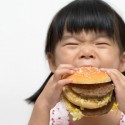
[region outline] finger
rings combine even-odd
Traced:
[[[72,75],[75,71],[71,69],[60,69],[56,70],[54,74],[54,78],[55,82],[61,79],[63,78],[61,77],[65,74]]]
[[[115,85],[118,86],[125,85],[124,80],[125,82],[125,78],[123,74],[116,69],[108,69],[104,68],[106,69],[102,68],[104,69],[100,69],[106,72],[110,77]]]
[[[77,67],[74,66],[70,64],[60,64],[57,69],[66,69],[64,68],[68,69],[75,70],[73,71],[77,70]]]
[[[67,85],[68,84],[72,83],[72,80],[70,79],[61,79],[63,80],[59,80],[55,86],[56,90],[62,91],[63,86]]]

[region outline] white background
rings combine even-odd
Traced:
[[[73,0],[44,0],[46,1],[40,0],[0,0],[0,125],[27,125],[32,109],[32,105],[28,105],[24,100],[35,92],[42,84],[42,83],[48,75],[49,71],[48,65],[44,53],[44,47],[48,26],[52,18],[57,11],[59,9],[63,6]],[[116,9],[121,16],[125,19],[125,0],[106,0]]]

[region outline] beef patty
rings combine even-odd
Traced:
[[[111,82],[107,82],[109,83],[101,84],[102,83],[98,84],[88,84],[90,85],[86,84],[88,85],[83,84],[85,85],[77,84],[70,84],[70,88],[73,89],[71,90],[78,94],[84,97],[102,97],[109,93],[109,92],[113,91],[114,87],[114,84]]]

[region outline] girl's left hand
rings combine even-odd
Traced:
[[[115,90],[116,98],[118,104],[118,108],[124,113],[125,113],[125,76],[120,72],[116,69],[106,69],[104,68],[100,70],[104,71],[109,75],[113,82],[115,86]]]

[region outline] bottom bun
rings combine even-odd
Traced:
[[[96,116],[102,115],[108,113],[111,109],[115,110],[113,109],[118,109],[117,104],[116,104],[114,96],[112,96],[112,98],[110,102],[109,101],[108,105],[102,107],[97,109],[87,109],[85,108],[81,110],[79,107],[71,103],[64,97],[63,98],[64,104],[66,105],[67,109],[71,115],[74,122],[75,121],[80,119],[84,116],[89,116],[87,117]]]
[[[82,113],[86,116],[96,116],[105,114],[109,112],[112,108],[114,101],[115,100],[113,96],[112,97],[112,98],[110,102],[106,105],[100,108],[94,109],[86,109],[86,108],[82,110]]]

